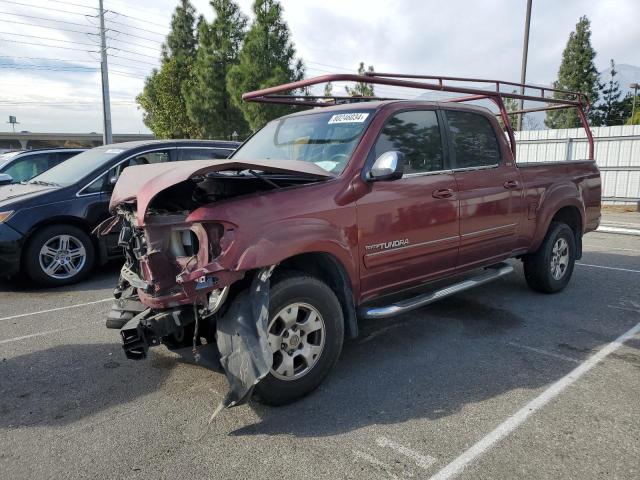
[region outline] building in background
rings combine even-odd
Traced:
[[[66,148],[77,147],[81,147],[92,148],[103,144],[102,134],[98,133],[42,133],[20,132],[13,133],[9,132],[0,132],[0,151],[5,150],[19,150],[62,147]],[[114,143],[130,141],[154,139],[153,134],[114,134],[113,139]]]

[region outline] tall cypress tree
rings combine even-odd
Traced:
[[[554,88],[576,91],[588,96],[592,106],[598,104],[598,92],[599,88],[598,73],[594,63],[596,53],[591,44],[590,20],[584,15],[576,25],[575,31],[571,32],[570,36],[562,56],[562,61],[558,73],[558,80],[554,82]],[[548,111],[546,115],[545,124],[550,128],[572,128],[582,126],[575,108],[564,109]],[[590,118],[597,119],[596,109],[592,108],[590,112]],[[554,98],[565,98],[565,95],[556,93]]]
[[[211,0],[210,3],[215,12],[215,18],[211,24],[203,20],[199,24],[198,42],[199,46],[193,70],[193,79],[185,88],[186,103],[189,116],[203,131],[204,137],[229,139],[234,132],[242,136],[249,132],[249,128],[240,110],[232,101],[227,89],[227,75],[230,68],[237,64],[241,45],[245,35],[247,19],[233,0]]]
[[[303,79],[304,67],[301,60],[295,61],[295,49],[290,39],[289,29],[282,17],[282,6],[275,0],[256,0],[253,6],[255,19],[246,37],[239,56],[239,63],[230,69],[227,78],[227,87],[234,103],[243,113],[245,119],[254,132],[270,120],[294,111],[291,106],[278,106],[242,101],[242,93]]]
[[[597,108],[597,121],[593,124],[605,126],[622,125],[626,121],[629,114],[625,114],[625,101],[621,100],[622,94],[620,87],[619,82],[616,78],[617,72],[615,68],[615,63],[613,59],[610,60],[609,81],[603,85],[602,92],[602,103]]]
[[[136,100],[143,112],[143,122],[158,138],[198,138],[201,134],[200,129],[193,123],[187,114],[186,104],[184,99],[183,90],[190,80],[193,61],[196,53],[195,20],[195,10],[188,0],[181,0],[172,17],[171,28],[166,40],[162,47],[161,58],[161,66],[159,70],[154,69],[150,76],[146,79],[143,91],[137,96]]]

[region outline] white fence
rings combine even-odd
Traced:
[[[610,204],[637,204],[640,200],[640,125],[632,126],[596,127],[592,129],[595,142],[595,158],[602,175],[603,189],[603,200]],[[574,160],[587,158],[587,142],[585,133],[582,128],[570,129],[540,130],[516,132],[517,162],[536,162]]]

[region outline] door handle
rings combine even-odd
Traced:
[[[519,186],[519,182],[515,180],[506,180],[503,185],[505,189],[514,189],[518,187]]]
[[[454,190],[450,189],[441,189],[437,190],[434,190],[431,195],[435,198],[442,199],[451,198],[454,194]]]

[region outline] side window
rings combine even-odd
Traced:
[[[35,154],[29,155],[22,159],[18,160],[14,163],[4,172],[12,177],[14,182],[18,182],[27,181],[42,173],[56,164],[51,157],[55,157],[55,153],[52,154]]]
[[[115,167],[115,171],[109,176],[118,178],[124,169],[130,166],[147,165],[147,164],[162,163],[166,162],[170,160],[170,151],[164,151],[157,151],[142,153]]]
[[[403,152],[405,159],[404,174],[438,171],[444,169],[442,141],[436,111],[407,111],[396,114],[387,121],[374,147],[374,153],[376,158],[385,152],[393,150]]]
[[[103,191],[108,192],[112,191],[115,183],[124,169],[130,166],[143,165],[166,162],[170,160],[170,150],[157,151],[142,153],[112,168],[104,175],[93,182],[83,190],[83,193],[95,193]]]
[[[228,157],[232,152],[232,150],[224,149],[220,149],[204,148],[200,149],[196,148],[185,148],[181,150],[181,160],[199,160],[220,159],[224,159]]]
[[[498,165],[501,157],[499,144],[494,130],[490,122],[485,116],[476,113],[448,110],[446,115],[451,137],[456,168],[466,168]]]

